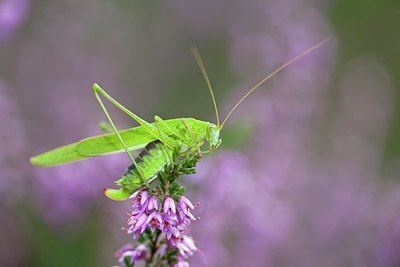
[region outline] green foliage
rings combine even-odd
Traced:
[[[157,177],[160,183],[160,190],[167,193],[168,195],[173,197],[175,201],[179,200],[180,196],[185,192],[186,188],[180,184],[177,180],[180,176],[185,175],[196,174],[196,164],[201,158],[198,153],[192,154],[188,154],[181,158],[179,156],[179,151],[175,151],[173,155],[173,164],[168,164],[164,169],[157,174]]]

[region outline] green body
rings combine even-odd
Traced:
[[[194,153],[201,150],[200,149],[206,140],[209,144],[209,150],[213,150],[220,144],[219,135],[219,129],[215,124],[191,118],[183,118],[164,120],[155,115],[155,123],[148,123],[128,110],[112,98],[96,84],[94,84],[93,91],[110,122],[114,130],[114,133],[90,137],[68,145],[57,148],[31,158],[31,164],[38,166],[53,166],[71,163],[97,156],[122,152],[126,151],[132,160],[132,163],[116,183],[121,188],[117,189],[105,189],[105,194],[110,198],[116,200],[123,200],[127,198],[136,191],[152,182],[158,172],[171,162],[172,154],[177,151],[180,156],[184,156],[187,153]],[[98,93],[101,94],[139,123],[140,126],[121,131],[117,130],[104,105],[99,97]],[[137,157],[132,157],[131,151],[143,149]]]
[[[33,165],[45,167],[54,166],[75,162],[97,156],[124,152],[124,148],[118,138],[116,133],[112,133],[83,139],[77,142],[64,146],[55,149],[36,156],[30,159]],[[182,118],[178,119],[173,119],[162,121],[166,124],[160,123],[157,124],[162,134],[171,137],[176,140],[178,144],[180,140],[172,133],[175,131],[185,135],[187,139],[191,137],[189,133],[185,134],[186,129],[183,123],[184,120],[187,125],[197,136],[196,140],[192,140],[191,144],[195,146],[198,141],[205,139],[210,123],[190,118]],[[158,140],[155,136],[148,134],[147,130],[142,126],[135,127],[125,130],[119,132],[129,150],[136,150],[144,148],[148,144],[153,141]],[[150,124],[155,126],[155,123]]]

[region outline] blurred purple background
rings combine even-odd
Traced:
[[[285,70],[246,100],[234,114],[222,133],[223,144],[214,154],[205,156],[198,168],[198,174],[182,181],[189,187],[190,198],[201,203],[197,211],[201,219],[190,227],[201,252],[192,258],[191,266],[363,266],[400,266],[400,185],[399,181],[400,129],[400,35],[400,4],[353,1],[266,0],[262,1],[135,1],[131,0],[99,1],[0,0],[0,266],[110,266],[114,263],[113,252],[130,239],[120,230],[125,220],[124,212],[130,203],[111,202],[102,195],[103,187],[111,187],[130,161],[125,155],[106,156],[56,168],[39,168],[30,166],[28,160],[30,156],[101,132],[98,125],[105,117],[91,92],[91,83],[97,82],[132,111],[150,122],[156,114],[163,118],[188,117],[214,121],[212,104],[204,82],[188,48],[195,43],[199,48],[214,86],[222,118],[244,92],[280,65],[329,35],[334,37],[330,43]],[[136,125],[117,110],[110,107],[119,127],[127,128]]]

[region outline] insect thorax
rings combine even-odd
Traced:
[[[116,183],[121,186],[126,191],[132,193],[145,185],[145,183],[151,183],[155,177],[166,165],[170,163],[177,150],[180,157],[198,150],[206,140],[211,145],[218,141],[219,135],[219,131],[214,124],[189,118],[190,119],[184,119],[181,124],[178,124],[175,129],[176,134],[171,134],[167,137],[174,139],[176,147],[167,147],[163,142],[158,140],[148,143],[135,159],[135,163],[131,163],[123,173],[121,177]]]

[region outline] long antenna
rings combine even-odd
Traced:
[[[219,122],[219,117],[218,110],[215,98],[211,84],[204,64],[202,60],[199,52],[197,48],[198,47],[193,46],[192,48],[191,46],[191,51],[202,73],[208,87],[213,103],[216,116],[217,124],[217,125],[221,124]]]
[[[230,111],[220,126],[222,128],[235,109],[239,106],[241,102],[245,99],[253,92],[257,89],[276,74],[290,65],[313,51],[317,49],[328,41],[331,37],[328,37],[310,48],[304,51],[300,54],[290,60],[278,68],[262,80],[247,92],[234,106]]]

